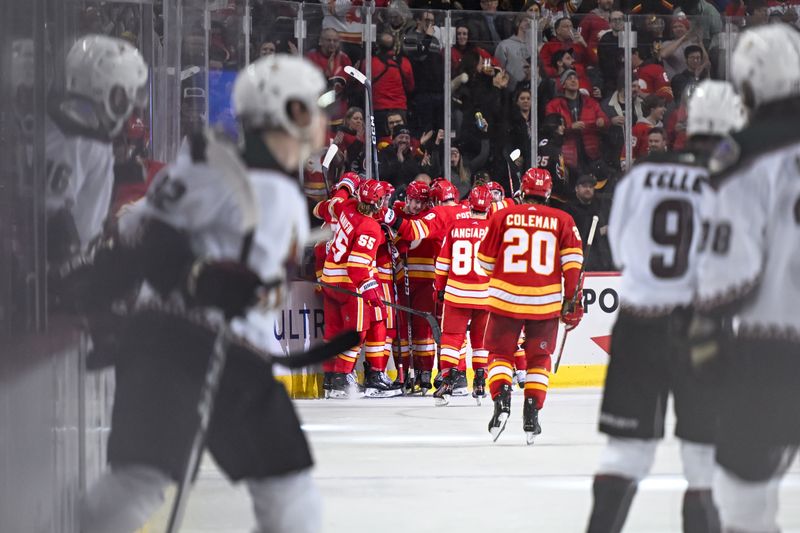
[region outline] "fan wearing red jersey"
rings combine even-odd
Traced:
[[[338,228],[327,254],[322,276],[322,281],[361,294],[360,298],[330,289],[324,289],[325,339],[332,338],[342,331],[352,329],[361,333],[362,344],[340,354],[323,365],[325,373],[324,386],[330,398],[348,398],[347,375],[352,372],[360,351],[364,347],[368,366],[364,384],[366,397],[389,397],[398,395],[402,392],[393,386],[385,373],[387,358],[384,351],[386,335],[385,320],[386,310],[377,277],[376,254],[385,240],[379,223],[374,217],[380,214],[384,199],[384,188],[375,180],[367,180],[359,185],[357,202],[343,201],[333,203],[331,208],[338,222]]]
[[[490,277],[487,306],[490,312],[485,338],[485,347],[490,351],[488,381],[495,408],[488,429],[495,441],[503,431],[510,412],[513,356],[519,331],[524,327],[527,370],[524,393],[523,428],[529,445],[541,431],[538,421],[538,412],[543,406],[548,386],[552,352],[555,347],[559,316],[570,328],[578,325],[583,311],[579,304],[571,309],[570,302],[578,289],[578,280],[583,258],[580,236],[570,215],[546,205],[552,188],[552,180],[547,169],[532,168],[525,173],[521,181],[521,204],[509,207],[492,217],[487,234],[480,246],[478,254],[479,263]]]
[[[478,263],[477,254],[479,244],[486,234],[488,226],[487,215],[492,203],[491,191],[485,186],[479,186],[470,191],[471,218],[456,220],[448,230],[436,261],[434,286],[440,301],[444,303],[441,317],[442,331],[439,366],[444,381],[434,394],[436,406],[447,405],[453,393],[460,360],[460,352],[469,331],[473,353],[472,366],[475,373],[473,384],[473,397],[485,397],[485,376],[489,353],[484,349],[484,334],[489,313],[485,308],[489,278]]]

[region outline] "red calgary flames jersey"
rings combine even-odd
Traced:
[[[496,202],[492,202],[490,209],[490,213],[496,213],[496,212],[507,208],[515,204],[514,200],[509,198]]]
[[[481,266],[490,277],[488,292],[487,308],[491,311],[509,317],[538,320],[560,316],[562,294],[562,273],[564,280],[564,298],[571,298],[575,292],[583,257],[580,236],[570,215],[560,210],[548,206],[535,204],[523,204],[509,207],[494,215],[491,219],[487,233],[479,248],[478,259]]]
[[[457,307],[474,308],[485,309],[488,292],[489,277],[480,265],[477,258],[478,249],[481,241],[487,233],[489,221],[485,219],[470,219],[457,219],[450,228],[443,242],[440,253],[435,263],[435,290],[445,290],[444,300]]]
[[[435,259],[438,255],[444,239],[448,230],[455,220],[471,218],[470,208],[461,204],[449,206],[442,205],[433,207],[419,218],[428,225],[429,234],[425,239],[411,242],[408,251],[408,260],[409,282],[431,282],[435,277]]]
[[[323,268],[322,281],[334,284],[340,284],[352,290],[357,290],[366,282],[370,280],[377,280],[376,255],[379,248],[384,243],[384,237],[379,224],[376,220],[357,211],[355,202],[337,202],[331,207],[338,222],[338,228],[331,242]]]

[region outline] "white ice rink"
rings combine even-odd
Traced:
[[[486,427],[492,408],[490,400],[478,408],[471,397],[455,398],[449,407],[435,408],[431,397],[341,401],[305,400],[296,403],[311,442],[316,462],[315,475],[325,501],[325,533],[505,532],[584,532],[591,504],[591,479],[605,439],[595,431],[601,391],[594,389],[553,389],[549,394],[547,405],[539,416],[543,431],[533,446],[525,446],[521,423],[521,391],[515,391],[511,420],[497,444],[491,443]],[[669,436],[660,447],[651,477],[641,484],[625,527],[624,532],[680,532],[680,502],[684,490],[676,440]],[[192,533],[209,532],[248,533],[253,523],[248,496],[243,487],[232,487],[207,458],[189,505],[183,531]],[[800,532],[800,466],[795,462],[782,487],[780,519],[784,532]]]

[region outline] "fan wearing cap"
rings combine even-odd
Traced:
[[[434,394],[436,405],[447,405],[457,383],[458,366],[461,362],[460,352],[469,331],[472,349],[472,367],[476,374],[473,383],[473,394],[476,398],[485,396],[485,376],[488,363],[488,352],[482,347],[488,313],[485,308],[485,301],[488,296],[488,277],[477,262],[477,250],[488,228],[488,216],[493,200],[491,192],[486,186],[477,186],[469,194],[470,217],[455,220],[447,231],[435,263],[435,276],[434,285],[439,301],[443,303],[442,317],[441,321],[443,328],[440,350],[439,369],[444,376],[442,384]]]
[[[567,164],[570,168],[579,169],[588,168],[592,162],[602,158],[600,133],[608,127],[609,120],[595,99],[579,92],[579,79],[575,70],[567,70],[561,76],[563,94],[550,101],[545,108],[547,113],[558,113],[565,119],[566,128],[563,149],[563,153]]]
[[[583,241],[588,238],[593,215],[598,217],[598,224],[592,247],[592,252],[588,259],[586,267],[586,271],[610,271],[614,270],[607,238],[607,226],[608,214],[607,209],[596,197],[597,178],[592,174],[583,174],[577,178],[574,188],[574,198],[565,206],[565,210],[572,216]]]
[[[553,78],[559,89],[563,90],[563,85],[562,76],[566,71],[573,70],[577,73],[579,80],[580,91],[588,95],[592,92],[592,88],[586,74],[584,66],[575,62],[573,49],[566,50],[560,50],[554,53],[552,57],[552,66],[555,74]]]
[[[555,348],[559,317],[570,327],[577,327],[583,313],[580,304],[573,308],[570,303],[579,289],[578,282],[583,256],[580,236],[569,214],[546,205],[552,188],[551,176],[545,169],[532,168],[525,173],[521,181],[521,204],[512,206],[492,216],[487,233],[479,247],[477,259],[489,278],[487,307],[490,313],[485,334],[485,347],[489,352],[488,384],[496,408],[488,428],[495,441],[502,432],[510,414],[514,356],[520,331],[525,327],[527,366],[524,396],[523,426],[529,445],[541,431],[538,421],[538,412],[543,407],[548,388],[552,352]]]
[[[570,17],[561,17],[554,22],[554,35],[552,39],[544,44],[539,52],[540,61],[549,77],[555,77],[552,57],[557,51],[571,49],[576,62],[583,64],[586,59],[586,43],[579,33],[575,30]]]
[[[418,149],[414,149],[410,129],[403,124],[395,127],[392,132],[392,143],[379,152],[380,168],[381,172],[396,188],[400,189],[409,183],[422,173],[433,175],[437,175],[439,171],[439,158],[434,156],[432,152],[422,146]]]

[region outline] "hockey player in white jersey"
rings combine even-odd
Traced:
[[[126,41],[101,35],[87,35],[77,40],[67,54],[65,66],[66,89],[64,98],[49,110],[45,125],[47,170],[45,197],[48,231],[48,260],[53,270],[69,271],[69,264],[86,251],[90,244],[101,235],[108,213],[113,185],[113,154],[112,139],[120,133],[124,124],[134,110],[146,104],[148,68],[138,50]]]
[[[724,383],[713,490],[724,530],[740,532],[777,532],[778,487],[800,444],[800,412],[797,407],[798,377],[800,373],[800,315],[797,311],[800,288],[796,280],[800,269],[800,112],[800,36],[794,28],[778,23],[746,30],[739,38],[732,59],[732,78],[751,114],[748,126],[733,137],[733,141],[720,152],[719,165],[737,155],[736,161],[714,178],[717,189],[715,208],[709,227],[709,243],[700,261],[696,309],[707,317],[705,327],[696,327],[694,358],[708,358],[716,353]]]
[[[649,156],[635,166],[617,185],[609,223],[609,239],[616,265],[621,268],[620,313],[613,329],[609,363],[598,427],[609,439],[593,482],[594,504],[588,528],[589,533],[620,532],[639,483],[650,472],[659,440],[664,436],[665,411],[669,394],[673,394],[677,421],[676,436],[680,439],[684,473],[689,485],[683,497],[683,532],[717,532],[720,526],[711,496],[716,413],[714,391],[691,371],[688,337],[699,249],[705,244],[703,218],[712,196],[708,168],[709,156],[725,135],[744,124],[744,109],[732,86],[725,82],[705,81],[694,92],[688,105],[687,146],[685,151]]]
[[[213,339],[214,309],[222,310],[226,318],[237,317],[231,325],[239,340],[231,346],[209,428],[208,448],[221,468],[232,481],[245,481],[253,498],[258,533],[292,531],[307,533],[321,530],[320,501],[310,476],[311,454],[286,391],[272,377],[270,360],[264,358],[265,339],[273,328],[264,309],[277,305],[288,265],[298,261],[309,228],[298,184],[287,175],[299,166],[303,153],[321,143],[326,121],[319,100],[326,84],[315,68],[302,59],[279,56],[258,61],[240,73],[234,88],[234,106],[246,132],[245,159],[253,169],[248,171],[215,141],[195,136],[176,162],[155,179],[146,200],[134,206],[119,220],[124,244],[98,257],[100,273],[117,270],[102,265],[121,262],[136,266],[137,274],[147,281],[134,316],[109,336],[114,339],[106,345],[117,371],[117,388],[108,457],[111,469],[88,494],[83,509],[83,532],[135,531],[160,504],[166,484],[182,478],[187,452],[196,428],[198,395]],[[245,265],[236,261],[244,239],[237,223],[237,204],[244,196],[260,210]]]

